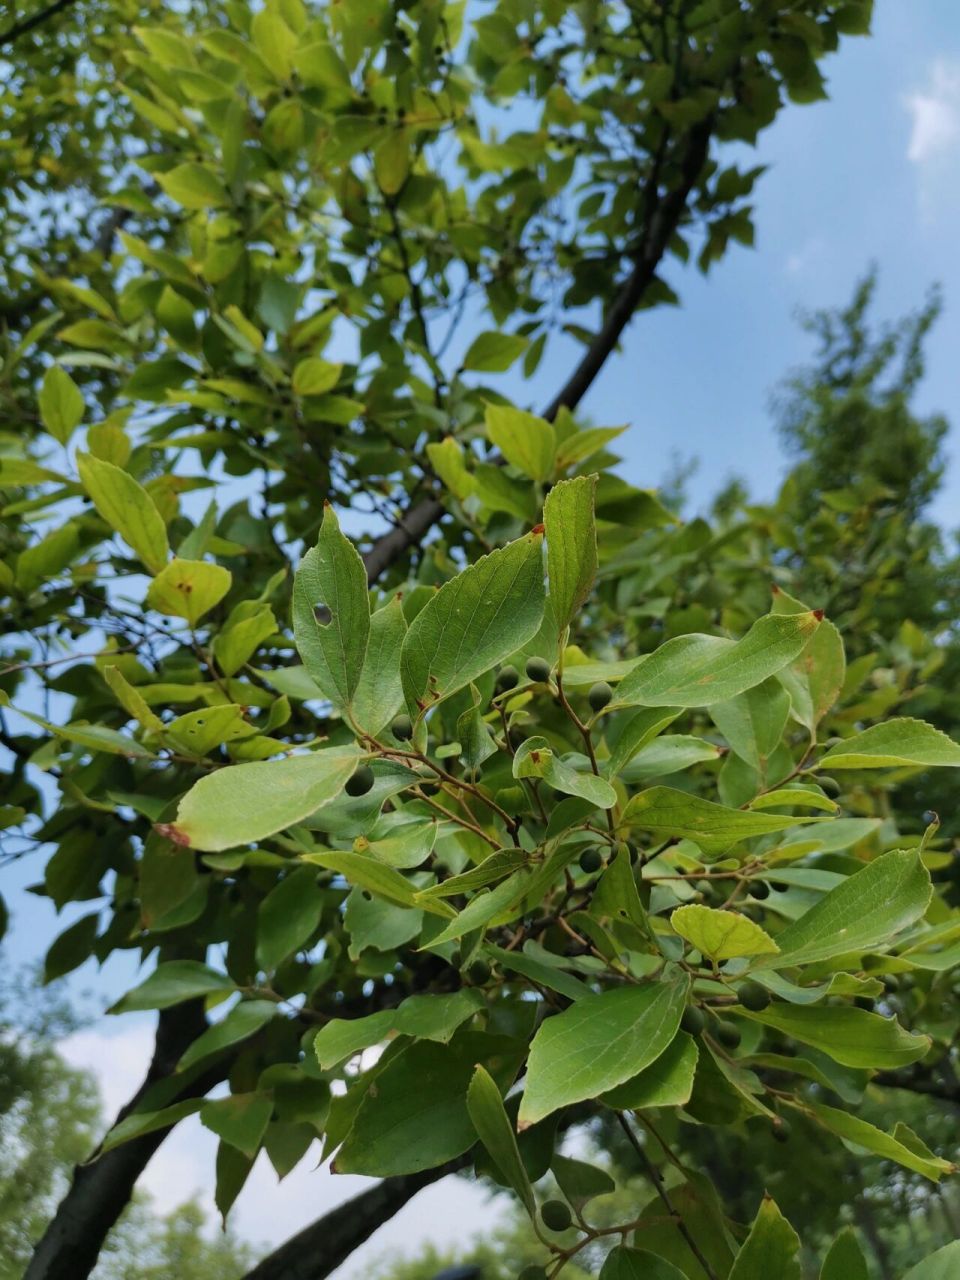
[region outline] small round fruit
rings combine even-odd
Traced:
[[[600,850],[595,848],[588,848],[580,855],[579,864],[581,870],[588,874],[596,873],[603,864],[603,856]]]
[[[409,740],[412,736],[413,729],[412,722],[409,716],[405,715],[398,715],[392,723],[391,730],[394,736],[399,740],[404,741]]]
[[[897,991],[900,987],[900,980],[896,974],[891,973],[883,975],[883,983],[888,991]]]
[[[698,1036],[703,1032],[706,1022],[705,1015],[699,1007],[694,1005],[688,1005],[684,1010],[680,1023],[681,1029],[691,1035]]]
[[[364,765],[359,767],[345,785],[345,791],[349,796],[358,797],[367,794],[371,789],[374,783],[374,775],[372,769],[368,766]]]
[[[792,1132],[791,1124],[785,1119],[778,1117],[773,1126],[773,1136],[776,1141],[783,1143],[788,1141]]]
[[[760,1012],[767,1008],[771,1001],[771,996],[767,989],[755,981],[747,981],[739,989],[737,994],[741,1005],[752,1012]]]
[[[492,971],[489,964],[483,960],[475,960],[469,965],[468,974],[471,982],[475,985],[481,986],[487,983],[490,979]]]
[[[741,1038],[741,1033],[738,1027],[733,1023],[720,1020],[715,1028],[715,1035],[718,1041],[727,1048],[735,1048],[740,1044]]]
[[[558,1200],[547,1200],[541,1208],[541,1218],[545,1226],[550,1230],[556,1232],[563,1232],[571,1225],[572,1215],[569,1207],[565,1202]]]
[[[613,691],[610,685],[605,682],[599,682],[592,685],[588,693],[588,702],[594,712],[600,712],[610,703],[613,697]]]
[[[518,1280],[547,1280],[547,1272],[543,1267],[535,1264],[527,1265],[519,1274]]]
[[[749,888],[750,896],[758,900],[764,900],[769,897],[770,891],[769,885],[763,881],[758,880],[756,881],[751,881]]]
[[[514,666],[505,666],[500,671],[497,677],[496,684],[496,689],[501,692],[508,691],[516,687],[519,682],[519,674]]]
[[[538,657],[532,657],[527,661],[525,669],[526,673],[529,680],[540,683],[544,683],[549,680],[551,669],[550,664],[542,658]]]

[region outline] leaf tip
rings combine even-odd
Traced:
[[[175,824],[167,823],[156,823],[154,829],[158,835],[182,847],[191,847],[191,842],[186,832]]]
[[[545,526],[543,523],[539,523],[534,525],[530,532],[532,536],[542,536],[545,531]]]
[[[818,623],[823,621],[826,612],[822,609],[815,609],[811,611],[814,617]]]

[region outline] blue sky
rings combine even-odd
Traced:
[[[941,283],[946,310],[930,341],[928,374],[918,400],[923,411],[944,411],[952,421],[948,478],[935,513],[947,529],[960,524],[960,358],[960,258],[955,243],[960,210],[960,6],[956,0],[878,0],[874,38],[851,40],[827,64],[831,101],[787,110],[760,142],[756,161],[771,166],[756,188],[757,248],[734,248],[705,281],[695,270],[669,269],[683,306],[640,315],[583,407],[599,425],[631,424],[621,443],[631,481],[655,486],[669,470],[674,453],[701,460],[689,487],[693,508],[702,507],[730,474],[741,475],[758,498],[773,495],[786,464],[768,412],[769,394],[786,371],[809,357],[809,341],[795,322],[796,309],[843,304],[872,260],[880,266],[879,313],[890,320],[919,305],[930,284]],[[271,1173],[260,1163],[235,1210],[237,1227],[252,1239],[279,1241],[344,1196],[355,1193],[361,1181],[300,1168],[279,1190]],[[423,1194],[341,1273],[344,1278],[362,1275],[362,1263],[386,1248],[412,1248],[419,1239],[456,1240],[488,1224],[490,1211],[477,1191],[453,1181]],[[143,1073],[152,1037],[150,1018],[100,1021],[64,1046],[69,1059],[97,1071],[111,1110],[127,1097]],[[166,1143],[145,1181],[165,1209],[196,1188],[210,1204],[214,1141],[194,1124]],[[23,897],[22,888],[40,875],[36,864],[8,870],[3,888],[15,911],[10,957],[16,963],[39,959],[59,927],[47,903]],[[74,989],[94,988],[93,1007],[102,1008],[130,982],[129,959],[111,963],[101,976],[88,964],[75,978]],[[557,344],[524,397],[540,405],[554,392],[575,353]]]

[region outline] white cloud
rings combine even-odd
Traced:
[[[904,104],[911,117],[912,125],[907,154],[909,161],[922,166],[948,159],[957,160],[960,156],[960,61],[939,58],[932,65],[926,87],[905,97]]]

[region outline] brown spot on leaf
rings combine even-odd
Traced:
[[[190,847],[191,842],[187,834],[181,829],[174,824],[162,823],[154,824],[154,830],[162,837],[182,847]]]

